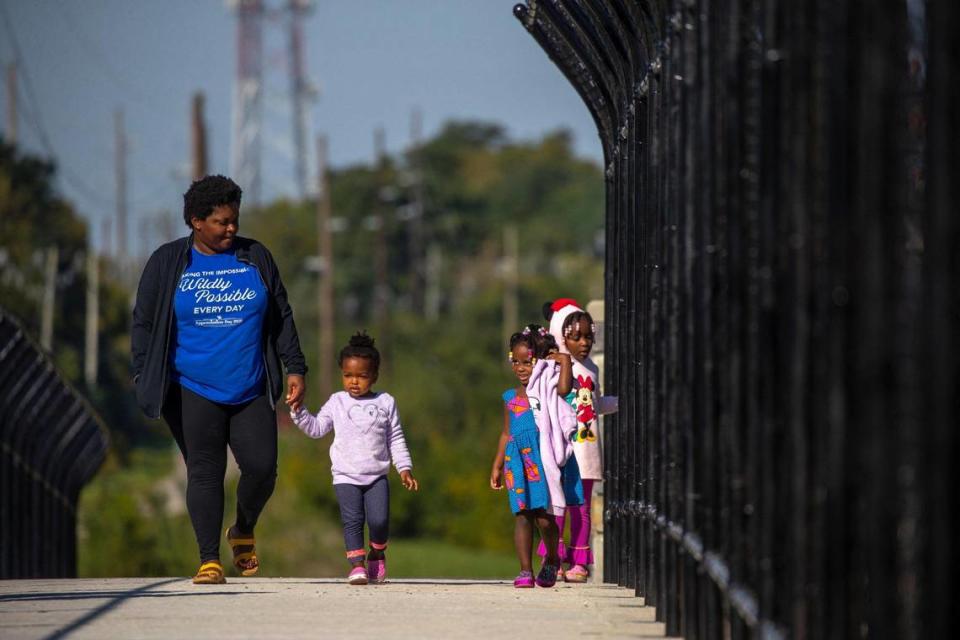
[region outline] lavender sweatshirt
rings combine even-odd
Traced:
[[[333,484],[366,485],[387,474],[392,460],[398,472],[411,469],[412,464],[398,416],[395,399],[389,394],[384,392],[370,394],[360,398],[353,398],[344,390],[333,394],[315,417],[302,406],[297,413],[290,412],[292,419],[302,431],[312,438],[320,438],[334,430],[335,436],[329,451],[332,465]]]

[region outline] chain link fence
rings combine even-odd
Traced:
[[[604,580],[633,588],[657,611],[669,634],[694,638],[949,638],[957,629],[958,455],[958,250],[960,67],[960,4],[952,0],[670,0],[529,0],[513,12],[577,90],[596,122],[606,161],[606,393],[620,396],[620,413],[606,421]]]
[[[77,503],[80,490],[92,477],[104,459],[108,445],[106,428],[84,398],[65,381],[42,350],[13,318],[0,307],[0,474],[0,578],[31,578],[76,577],[76,525]]]

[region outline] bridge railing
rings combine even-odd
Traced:
[[[0,307],[0,578],[76,577],[76,516],[79,493],[103,461],[108,447],[107,431],[94,410],[60,375],[41,348],[28,336],[18,322]]]
[[[620,396],[620,412],[606,422],[604,580],[635,588],[666,623],[668,633],[693,638],[763,638],[946,637],[956,618],[958,470],[958,249],[960,65],[955,41],[960,3],[944,0],[795,2],[791,0],[529,0],[514,13],[572,84],[595,119],[606,161],[606,393]]]

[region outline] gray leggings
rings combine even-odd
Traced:
[[[333,484],[339,504],[345,544],[348,558],[362,557],[364,546],[364,523],[368,524],[370,545],[383,549],[386,545],[389,534],[389,484],[386,476],[381,476],[369,485]]]

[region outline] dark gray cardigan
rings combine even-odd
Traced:
[[[159,418],[169,384],[170,340],[173,318],[173,300],[176,287],[187,264],[193,238],[192,234],[161,246],[153,253],[146,264],[138,286],[131,331],[132,366],[138,403],[145,416]],[[281,398],[283,390],[283,372],[280,361],[288,373],[304,375],[307,370],[290,306],[278,269],[269,251],[257,241],[237,236],[233,245],[237,259],[256,267],[269,294],[263,334],[265,368],[267,375],[267,392],[272,407]]]

